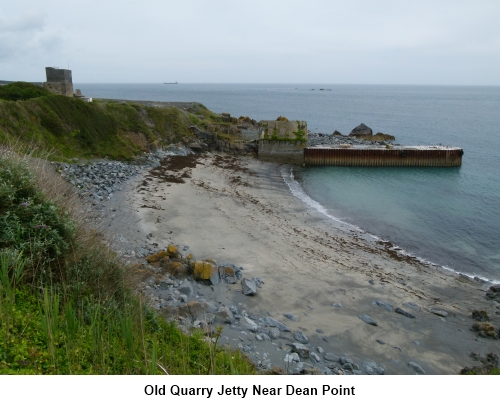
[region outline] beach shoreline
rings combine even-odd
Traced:
[[[288,326],[292,332],[282,332],[280,339],[259,341],[256,333],[224,326],[220,342],[245,351],[254,362],[270,360],[272,364],[282,368],[291,343],[297,342],[293,334],[299,331],[308,337],[307,347],[318,356],[305,361],[321,370],[330,364],[323,353],[350,357],[364,374],[368,364],[380,364],[387,374],[416,374],[408,363],[416,363],[428,374],[458,374],[462,367],[474,365],[470,352],[485,354],[497,350],[497,341],[479,337],[469,329],[475,321],[470,315],[474,309],[495,313],[495,301],[485,301],[486,284],[444,272],[410,257],[399,256],[386,242],[369,240],[364,232],[334,222],[293,195],[283,178],[282,166],[246,157],[236,157],[219,154],[198,155],[191,167],[168,170],[157,176],[151,169],[135,179],[107,205],[102,227],[116,242],[124,257],[131,256],[124,246],[149,246],[160,249],[173,243],[202,260],[211,258],[220,263],[230,263],[243,268],[243,278],[262,278],[264,283],[255,297],[241,294],[241,284],[220,283],[207,293],[204,286],[194,290],[197,297],[211,296],[221,306],[234,306],[257,322],[268,315]],[[377,322],[377,326],[370,325],[359,318],[365,314]],[[395,312],[397,308],[415,318]],[[446,316],[437,315],[434,310],[446,312]],[[285,314],[292,314],[296,321],[290,320]]]

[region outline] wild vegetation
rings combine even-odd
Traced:
[[[232,123],[226,122],[222,116],[213,113],[199,103],[194,103],[188,112],[175,107],[159,108],[124,102],[96,101],[88,103],[79,99],[53,94],[38,86],[27,83],[18,82],[0,87],[0,143],[21,143],[25,145],[34,145],[43,150],[51,150],[53,160],[65,160],[76,157],[90,158],[97,157],[108,157],[114,159],[127,160],[151,148],[178,142],[186,142],[194,137],[190,127],[194,125],[204,129],[212,125],[213,133],[225,134]]]
[[[174,324],[168,323],[146,307],[131,290],[133,268],[125,266],[102,242],[102,236],[86,227],[78,202],[69,185],[60,178],[45,161],[22,155],[5,146],[0,149],[0,374],[163,374],[254,373],[254,368],[240,355],[217,347],[216,343],[206,340],[201,334],[183,335]]]

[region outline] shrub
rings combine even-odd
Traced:
[[[24,82],[14,82],[0,87],[0,99],[3,99],[11,101],[27,100],[33,98],[50,95],[51,93],[47,90],[39,86],[30,83]]]

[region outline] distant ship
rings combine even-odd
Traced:
[[[177,80],[176,82],[172,83],[163,83],[166,84],[178,84]]]

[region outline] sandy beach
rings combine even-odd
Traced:
[[[486,310],[495,324],[497,302],[485,300],[485,294],[489,285],[445,272],[434,266],[426,265],[410,258],[402,258],[387,244],[378,243],[361,232],[334,222],[293,195],[283,177],[291,168],[250,158],[208,154],[189,158],[188,167],[178,164],[152,169],[135,178],[106,205],[103,226],[125,257],[134,246],[146,245],[161,249],[172,243],[202,259],[212,258],[219,263],[230,263],[243,268],[243,278],[260,277],[264,283],[255,296],[243,296],[240,282],[233,284],[221,283],[211,288],[220,305],[235,305],[256,319],[268,315],[288,325],[292,333],[283,334],[284,342],[257,342],[253,333],[239,331],[225,326],[221,342],[236,347],[240,344],[257,345],[248,355],[254,360],[270,357],[275,365],[281,366],[288,349],[285,342],[293,341],[293,332],[302,331],[308,338],[308,347],[319,354],[321,360],[312,364],[320,369],[326,366],[322,351],[350,357],[354,363],[375,362],[384,366],[386,374],[415,374],[409,363],[416,363],[428,374],[457,374],[463,367],[477,364],[470,356],[472,351],[484,355],[490,352],[498,352],[498,341],[479,337],[470,329],[475,321],[471,316],[473,310]],[[367,315],[376,322],[376,326],[364,322],[359,315]],[[294,314],[296,321],[290,320],[283,314]]]

